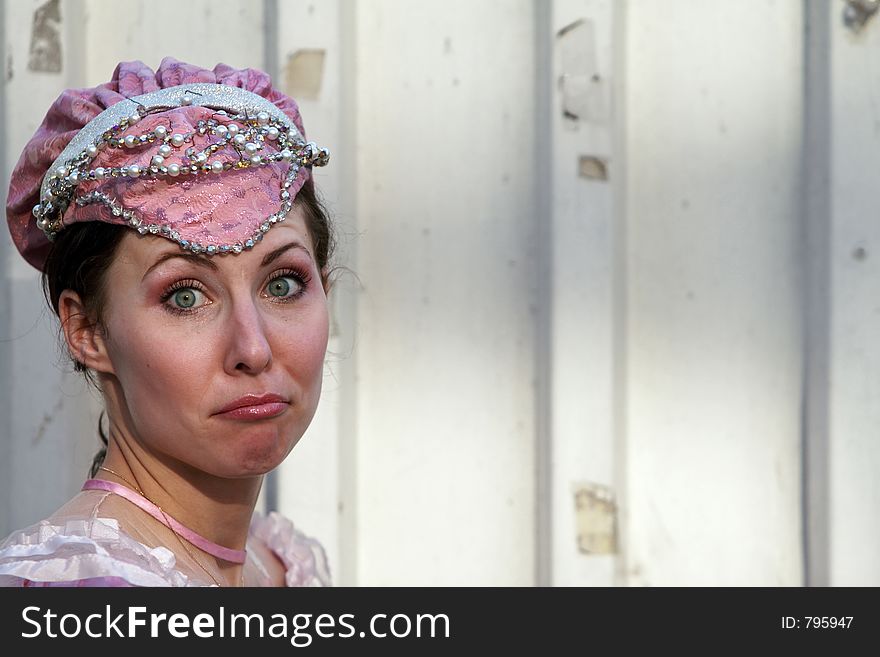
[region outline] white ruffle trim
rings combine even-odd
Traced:
[[[287,587],[332,586],[327,558],[323,547],[317,540],[307,536],[295,528],[293,523],[287,518],[276,512],[270,512],[267,517],[254,512],[249,533],[265,543],[268,548],[282,561],[286,570],[285,580]]]
[[[11,534],[0,545],[0,586],[17,586],[46,583],[69,583],[74,586],[91,580],[98,585],[109,585],[120,580],[132,586],[157,587],[217,586],[190,578],[176,569],[175,555],[165,547],[149,548],[121,531],[117,520],[106,518],[68,519],[60,526],[45,520]],[[264,543],[282,562],[286,570],[285,582],[288,587],[331,586],[331,578],[325,551],[319,542],[296,529],[290,520],[276,512],[271,512],[267,517],[255,512],[250,525],[250,534]]]
[[[162,587],[202,586],[174,568],[176,562],[174,554],[165,547],[148,548],[121,531],[116,520],[106,518],[72,519],[59,526],[45,520],[10,535],[0,546],[0,585],[19,586],[32,582],[74,582],[92,580],[121,579],[133,586]]]

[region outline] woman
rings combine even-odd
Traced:
[[[43,272],[43,283],[76,368],[96,383],[103,396],[108,424],[105,443],[81,492],[45,521],[13,533],[0,546],[0,584],[31,586],[329,585],[324,549],[276,513],[263,518],[253,512],[264,475],[282,462],[308,427],[318,404],[328,332],[327,289],[332,236],[326,215],[316,198],[309,169],[327,163],[328,152],[306,142],[297,104],[273,88],[264,72],[218,65],[211,71],[166,58],[155,73],[140,62],[119,63],[111,81],[94,89],[67,90],[55,102],[13,172],[6,214],[14,241],[25,259]]]

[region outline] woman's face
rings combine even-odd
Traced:
[[[188,253],[164,238],[128,231],[106,276],[105,342],[112,371],[108,380],[118,393],[116,423],[153,455],[178,461],[218,477],[242,477],[265,473],[280,464],[310,424],[319,400],[328,335],[327,299],[301,209],[295,206],[284,223],[276,224],[254,249],[240,254],[208,257]],[[250,405],[230,414],[220,411],[248,396],[277,395],[281,402]]]

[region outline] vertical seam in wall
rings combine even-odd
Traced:
[[[831,113],[829,100],[831,88],[831,25],[829,8],[826,4],[804,0],[804,79],[803,88],[804,110],[803,163],[801,268],[803,315],[803,370],[801,412],[801,482],[802,578],[806,586],[830,586],[829,503],[830,410],[829,406],[831,289],[831,208],[830,201]]]
[[[280,82],[278,75],[279,68],[278,64],[279,56],[278,43],[278,7],[277,0],[263,0],[263,69],[270,77],[275,88],[279,88]],[[279,471],[277,469],[268,473],[265,480],[264,493],[264,512],[267,513],[278,510],[279,496]]]
[[[610,179],[612,186],[612,229],[613,253],[611,294],[613,309],[611,337],[612,343],[612,442],[614,488],[616,495],[616,536],[617,552],[615,560],[614,584],[618,586],[629,584],[629,571],[627,505],[627,431],[627,378],[629,333],[628,318],[627,240],[627,145],[626,138],[627,116],[625,100],[628,1],[613,2],[612,17],[612,67],[614,79],[612,101],[612,153]]]
[[[271,77],[274,87],[278,88],[280,84],[278,77],[279,68],[278,64],[279,60],[278,15],[278,0],[264,0],[263,7],[263,44],[264,48],[263,61],[264,71]]]
[[[11,313],[5,311],[0,314],[0,375],[0,385],[2,389],[0,396],[0,415],[2,422],[0,430],[0,478],[3,488],[0,505],[0,536],[4,536],[11,531],[12,491],[8,488],[11,484],[9,469],[11,465],[11,419],[10,414],[11,384],[9,355],[12,347],[9,341],[11,330]],[[7,158],[7,142],[5,138],[8,133],[6,92],[7,80],[7,46],[5,37],[7,22],[7,3],[0,3],[0,53],[2,64],[0,84],[0,141],[3,145],[0,155],[0,198],[5,209],[9,179],[9,172]],[[12,254],[12,246],[7,232],[0,245],[0,307],[9,309],[11,279],[10,262]]]
[[[553,56],[552,23],[554,3],[541,0],[534,0],[535,76],[535,158],[537,175],[533,178],[535,200],[532,233],[536,241],[536,256],[537,284],[534,343],[535,383],[535,490],[535,532],[534,581],[537,586],[552,586],[554,577],[552,565],[553,550],[552,395],[553,273],[554,210],[552,196],[552,133]]]
[[[357,421],[358,415],[357,372],[358,358],[356,340],[359,296],[356,284],[350,294],[342,285],[338,292],[341,296],[337,305],[343,334],[347,330],[352,339],[352,347],[348,361],[340,365],[340,388],[338,454],[338,492],[341,511],[338,519],[339,525],[340,584],[347,586],[360,585],[358,519],[359,459]],[[353,0],[339,0],[339,96],[340,144],[344,151],[340,169],[340,207],[343,216],[354,222],[353,241],[359,233],[356,229],[358,220],[357,157],[357,106],[358,94],[357,67],[357,8]],[[345,249],[346,265],[356,272],[359,246],[353,242],[350,247]]]
[[[88,66],[89,60],[88,48],[91,42],[88,37],[89,21],[89,3],[75,2],[61,2],[61,18],[63,23],[64,37],[64,43],[62,47],[62,60],[63,78],[68,88],[76,88],[94,85],[88,78],[90,70]],[[101,80],[109,79],[113,70],[101,70]]]

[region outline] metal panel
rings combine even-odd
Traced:
[[[552,520],[551,573],[548,583],[559,585],[610,585],[614,583],[615,551],[600,554],[584,548],[582,533],[607,532],[606,521],[597,521],[602,527],[585,526],[577,521],[584,490],[604,487],[612,495],[618,483],[615,472],[616,399],[616,372],[621,367],[616,345],[623,299],[616,295],[621,257],[617,252],[620,237],[615,217],[623,213],[617,201],[625,174],[619,146],[619,98],[622,45],[617,37],[620,3],[585,0],[557,0],[553,5],[549,48],[552,56],[551,122],[547,127],[551,147],[549,173],[543,180],[551,196],[548,213],[552,218],[550,265],[552,286],[549,302],[538,316],[550,318],[549,382],[550,404],[550,494],[548,512]],[[614,528],[614,511],[606,520]]]
[[[627,264],[626,402],[625,581],[632,584],[792,585],[802,583],[800,500],[800,415],[802,368],[802,309],[800,199],[802,120],[802,4],[673,0],[662,3],[634,1],[627,4],[626,60]]]
[[[877,339],[880,329],[880,226],[876,220],[878,180],[880,168],[880,113],[877,102],[880,91],[880,23],[875,16],[856,34],[843,25],[841,4],[829,5],[827,15],[830,37],[830,197],[830,306],[832,310],[830,328],[828,398],[830,420],[827,450],[828,584],[838,586],[880,585],[880,476],[880,441],[878,435],[880,412],[877,402],[880,386],[880,350]]]
[[[357,14],[357,124],[358,273],[364,285],[358,308],[358,423],[359,583],[364,584],[529,584],[533,582],[534,504],[534,324],[536,277],[533,249],[537,229],[534,193],[534,12],[530,2],[456,2],[372,2]]]
[[[277,3],[277,27],[290,26],[296,29],[278,29],[274,84],[297,100],[308,137],[332,152],[330,167],[314,170],[316,185],[327,204],[342,240],[337,262],[346,263],[344,235],[349,231],[346,217],[340,214],[340,183],[345,159],[352,156],[340,146],[341,135],[340,117],[344,109],[340,104],[340,6],[336,0],[319,3]],[[357,549],[355,544],[340,540],[341,483],[339,458],[351,456],[340,449],[340,423],[345,412],[340,381],[349,367],[352,336],[340,305],[343,301],[335,288],[331,293],[331,335],[326,362],[321,402],[309,430],[279,470],[279,510],[294,520],[303,531],[320,539],[327,551],[335,585],[356,585],[355,574],[343,566],[340,546],[344,544],[347,550]]]
[[[4,275],[9,297],[3,308],[7,314],[0,347],[4,352],[5,375],[10,385],[8,396],[11,412],[3,441],[8,474],[0,483],[2,497],[11,501],[7,514],[0,519],[0,533],[4,536],[14,529],[36,522],[56,509],[80,488],[97,445],[97,409],[81,376],[75,376],[61,347],[57,320],[47,308],[41,291],[38,273],[17,254],[7,231],[3,231],[4,248],[9,255]],[[26,1],[3,4],[5,97],[3,106],[5,171],[11,172],[25,144],[41,122],[46,111],[63,88],[79,84],[79,74],[68,67],[69,52],[77,47],[78,13],[64,2]],[[4,196],[9,177],[4,177]],[[33,486],[36,477],[41,485]]]

